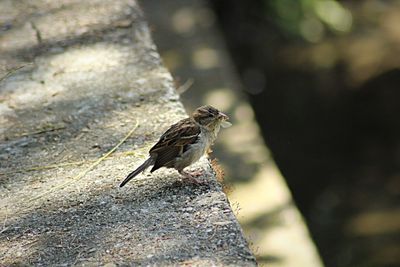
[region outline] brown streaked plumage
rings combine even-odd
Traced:
[[[161,136],[159,140],[149,151],[150,156],[142,165],[128,175],[120,185],[122,187],[133,178],[153,165],[152,172],[162,167],[170,168],[174,168],[186,178],[195,183],[199,183],[199,181],[193,177],[193,173],[185,172],[183,169],[188,166],[199,160],[201,156],[205,154],[216,138],[221,126],[224,127],[229,127],[228,116],[219,111],[213,107],[208,105],[197,108],[193,113],[191,117],[182,120],[173,125]]]

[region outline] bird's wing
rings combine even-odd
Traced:
[[[152,171],[164,166],[169,167],[173,166],[169,166],[175,158],[179,157],[183,152],[185,152],[189,145],[195,143],[200,133],[200,127],[192,119],[188,118],[180,121],[169,128],[160,138],[160,139],[149,151],[151,155],[156,155],[156,160]]]

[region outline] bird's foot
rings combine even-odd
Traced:
[[[194,178],[200,176],[204,173],[202,170],[197,170],[195,171],[190,172],[180,171],[179,173],[184,176],[185,180],[191,183],[199,185],[200,184],[204,184],[205,182],[201,180]]]
[[[185,172],[187,173],[194,177],[198,177],[203,175],[204,174],[204,170],[200,169],[199,169],[189,172]]]

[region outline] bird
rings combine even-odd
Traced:
[[[210,148],[216,139],[221,127],[226,128],[232,125],[229,121],[229,117],[214,107],[207,105],[197,108],[190,117],[181,120],[174,124],[160,137],[158,141],[149,151],[149,155],[148,159],[132,172],[119,184],[121,188],[132,179],[152,165],[151,173],[162,167],[173,168],[186,179],[192,183],[198,184],[202,183],[194,176],[199,176],[203,172],[188,172],[183,169],[198,161]]]

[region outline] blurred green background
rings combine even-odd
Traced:
[[[257,177],[263,177],[262,167],[272,159],[276,162],[286,181],[297,205],[305,218],[309,230],[326,266],[377,266],[395,267],[400,265],[400,211],[399,207],[400,177],[400,1],[380,0],[350,0],[344,1],[322,0],[254,0],[170,1],[167,8],[160,8],[160,1],[141,1],[153,31],[153,35],[166,65],[173,74],[178,86],[194,82],[181,97],[189,111],[204,103],[214,104],[231,115],[237,126],[233,131],[223,133],[214,153],[220,160],[233,187],[230,198],[241,194],[252,199],[252,205],[267,206],[268,202],[257,189],[268,184],[258,183]],[[260,235],[276,223],[273,213],[260,213],[251,220],[242,219],[239,211],[239,218],[245,231],[255,243],[259,242],[261,252],[255,251],[260,263],[274,264],[280,260],[263,252]],[[257,138],[258,131],[262,132],[263,140]],[[217,34],[209,35],[210,28]],[[259,125],[252,123],[255,117]]]
[[[400,68],[400,2],[375,0],[361,1],[306,0],[240,1],[219,1],[210,1],[217,13],[218,18],[236,67],[254,108],[265,139],[280,169],[287,181],[296,202],[305,217],[312,235],[327,266],[400,266],[400,212],[399,208],[400,178]]]

